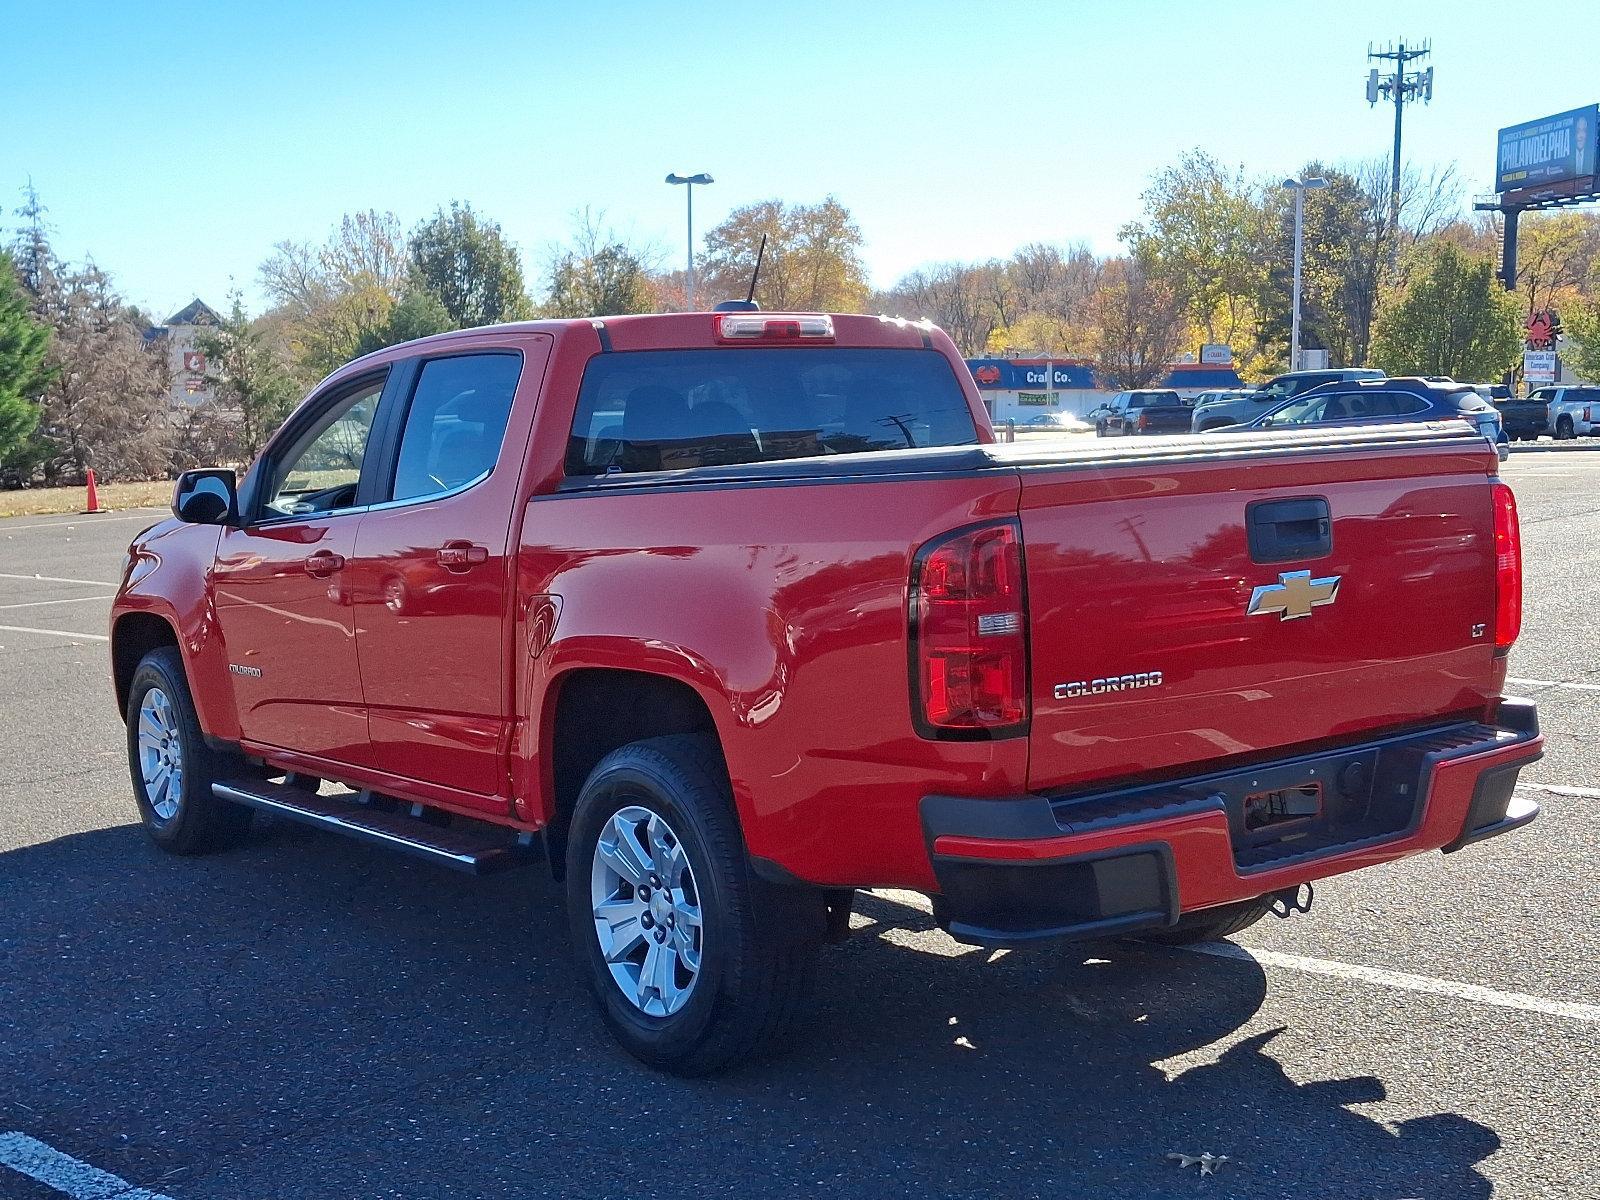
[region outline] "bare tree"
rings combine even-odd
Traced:
[[[555,318],[650,312],[657,307],[662,296],[652,276],[652,269],[661,257],[658,248],[635,246],[605,222],[605,213],[586,209],[573,214],[573,235],[568,244],[550,247],[544,313]]]
[[[262,289],[274,305],[292,319],[305,319],[332,299],[334,288],[323,267],[320,250],[309,242],[285,240],[275,243],[272,254],[259,266],[259,278]]]
[[[144,340],[145,323],[117,297],[108,276],[91,262],[79,270],[63,273],[59,296],[46,316],[55,329],[49,360],[57,373],[41,397],[42,410],[38,434],[51,455],[42,465],[47,481],[77,477],[91,467],[104,479],[152,478],[166,471],[172,429],[168,420],[170,375],[165,355]]]
[[[1130,259],[1117,259],[1106,263],[1090,309],[1096,361],[1103,375],[1117,388],[1137,388],[1151,385],[1163,378],[1184,340],[1186,321],[1176,294],[1166,284],[1152,278],[1140,264]]]
[[[964,355],[982,355],[999,321],[984,275],[988,267],[946,262],[907,274],[891,289],[877,298],[879,307],[894,315],[928,319],[948,333]]]

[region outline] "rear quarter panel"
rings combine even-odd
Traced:
[[[749,851],[815,883],[933,887],[917,811],[922,795],[935,789],[973,795],[1014,793],[1025,782],[1027,739],[982,743],[932,742],[917,737],[911,723],[907,647],[907,584],[912,556],[921,543],[957,526],[1015,514],[1017,479],[1012,471],[953,477],[749,486],[617,487],[536,498],[526,508],[518,560],[520,594],[559,596],[560,614],[549,649],[529,664],[522,687],[530,740],[565,671],[591,666],[650,671],[684,681],[706,700],[721,738]]]

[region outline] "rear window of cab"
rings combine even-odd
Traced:
[[[588,362],[580,390],[566,457],[566,474],[577,477],[675,470],[865,452],[975,444],[980,439],[962,388],[948,360],[936,351],[825,347],[629,351],[601,353]]]

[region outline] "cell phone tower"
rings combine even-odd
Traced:
[[[1430,64],[1425,70],[1407,71],[1407,65],[1431,54],[1431,38],[1409,43],[1403,39],[1381,47],[1369,42],[1368,60],[1393,65],[1393,70],[1386,73],[1381,67],[1373,67],[1369,72],[1366,91],[1369,104],[1375,105],[1381,100],[1392,100],[1395,109],[1389,222],[1391,237],[1391,266],[1398,260],[1400,224],[1402,128],[1404,108],[1407,103],[1419,99],[1430,103],[1433,95],[1434,69]]]

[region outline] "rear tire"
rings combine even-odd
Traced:
[[[1271,911],[1271,900],[1262,898],[1182,915],[1174,926],[1139,934],[1140,940],[1169,945],[1183,945],[1220,940],[1238,933],[1259,921]]]
[[[638,741],[610,753],[594,768],[577,799],[568,842],[566,884],[571,939],[578,962],[611,1032],[628,1052],[649,1066],[681,1076],[704,1076],[771,1050],[809,1000],[825,926],[825,903],[820,891],[777,885],[754,875],[745,849],[722,759],[714,742],[704,736],[676,735]]]
[[[1555,434],[1556,440],[1570,440],[1575,438],[1575,426],[1571,416],[1562,416],[1558,421]]]
[[[149,836],[161,848],[175,854],[196,854],[233,846],[248,834],[254,810],[214,797],[211,784],[246,772],[241,757],[211,748],[202,734],[178,649],[168,646],[151,651],[140,663],[130,683],[126,721],[131,782],[141,819]]]

